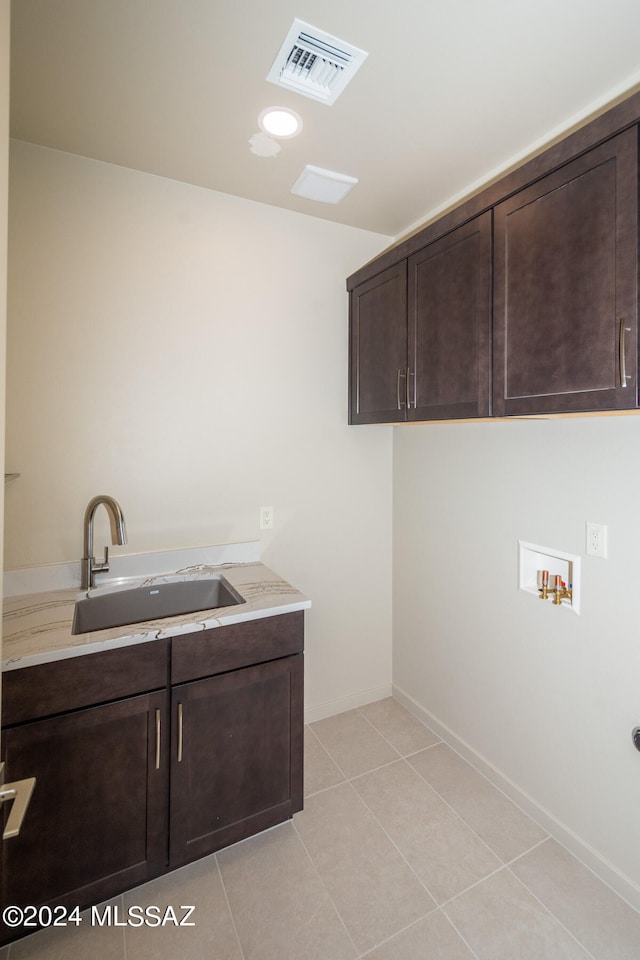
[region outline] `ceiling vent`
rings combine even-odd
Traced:
[[[366,52],[316,28],[296,18],[267,76],[268,81],[329,105],[334,103],[368,55]]]
[[[306,165],[302,173],[297,179],[290,192],[301,197],[323,203],[338,204],[358,182],[357,178],[311,165]]]

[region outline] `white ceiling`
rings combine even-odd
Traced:
[[[16,138],[348,224],[396,237],[448,202],[640,82],[640,3],[636,0],[12,0],[11,129]],[[332,107],[269,84],[265,78],[295,16],[366,51],[370,56]],[[268,105],[292,106],[303,118],[304,130],[295,140],[283,141],[279,158],[261,159],[250,152],[248,140],[258,130],[257,115]],[[289,190],[307,163],[359,178],[359,183],[338,207],[293,197]]]

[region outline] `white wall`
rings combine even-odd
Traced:
[[[637,485],[640,472],[640,416],[399,427],[394,436],[394,684],[468,756],[491,767],[535,802],[556,834],[640,906],[640,756],[631,743],[631,729],[640,722],[640,512]],[[517,589],[518,539],[580,555],[585,554],[585,521],[608,524],[609,559],[582,556],[582,613],[580,617]]]
[[[117,497],[126,515],[130,552],[259,538],[259,506],[274,505],[275,530],[262,538],[262,559],[313,599],[307,619],[307,709],[321,712],[391,688],[391,429],[354,431],[347,426],[347,275],[388,244],[390,238],[15,141],[12,145],[10,191],[7,469],[22,473],[6,490],[5,567],[12,568],[80,558],[82,551],[82,519],[87,500],[100,491]],[[96,529],[97,549],[109,537]]]
[[[10,0],[0,0],[0,465],[4,464],[5,405],[6,329],[7,278],[7,234],[8,200],[9,132],[10,2]],[[0,491],[0,542],[3,532],[4,483]],[[1,623],[0,625],[0,651],[1,649]]]

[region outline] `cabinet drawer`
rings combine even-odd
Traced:
[[[171,680],[173,684],[206,677],[302,652],[304,644],[304,612],[296,612],[244,622],[183,635],[173,638],[171,670]]]
[[[167,682],[169,640],[162,639],[4,672],[2,676],[2,725],[7,726],[109,701],[136,695],[165,687]]]

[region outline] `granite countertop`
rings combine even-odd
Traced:
[[[93,595],[134,586],[167,582],[177,579],[200,579],[220,573],[246,602],[235,606],[188,614],[77,635],[71,633],[75,601],[87,595],[87,591],[80,591],[77,586],[5,597],[3,617],[3,671],[77,656],[126,645],[154,640],[309,608],[312,604],[303,594],[259,561],[210,565],[200,563],[145,577],[119,578],[91,591]]]

